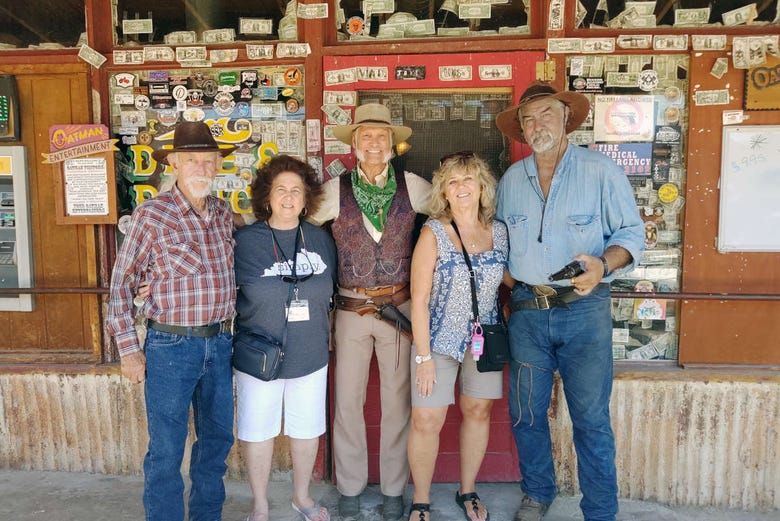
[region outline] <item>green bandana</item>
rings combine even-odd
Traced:
[[[351,177],[353,192],[360,210],[369,220],[377,231],[382,232],[386,221],[388,212],[397,188],[397,185],[394,172],[392,165],[388,165],[387,183],[381,188],[364,180],[358,172],[357,166],[351,173]]]

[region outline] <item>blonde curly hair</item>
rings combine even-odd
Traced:
[[[469,174],[473,175],[480,182],[479,221],[486,226],[491,223],[495,215],[496,195],[496,180],[487,163],[476,155],[470,152],[460,152],[443,158],[438,169],[433,173],[431,199],[429,209],[431,218],[443,218],[452,219],[451,209],[445,194],[446,184],[454,173]]]

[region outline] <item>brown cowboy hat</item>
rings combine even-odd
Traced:
[[[568,91],[559,92],[548,83],[536,81],[530,84],[520,98],[519,104],[504,110],[496,116],[496,127],[505,135],[521,142],[526,143],[518,116],[518,110],[526,104],[531,102],[550,97],[558,100],[568,106],[569,114],[566,124],[565,133],[568,134],[579,127],[588,116],[590,104],[586,96],[579,93]]]
[[[393,143],[398,144],[408,139],[412,132],[411,128],[404,126],[397,126],[392,124],[391,114],[389,110],[385,105],[376,103],[371,103],[358,106],[355,112],[354,124],[348,125],[340,125],[333,128],[333,135],[342,142],[351,145],[353,132],[359,127],[363,126],[378,127],[383,127],[391,129],[393,136]]]
[[[173,149],[160,149],[156,150],[152,153],[152,157],[157,161],[168,166],[168,154],[176,152],[218,152],[224,157],[232,153],[237,148],[234,146],[220,148],[214,138],[208,125],[203,122],[183,122],[176,126],[174,134]]]

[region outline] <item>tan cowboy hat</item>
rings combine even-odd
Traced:
[[[521,96],[519,104],[504,110],[496,116],[496,126],[503,134],[520,142],[526,143],[518,116],[518,110],[526,104],[531,102],[550,97],[558,100],[568,106],[569,114],[566,123],[565,133],[568,134],[578,128],[588,116],[590,104],[586,96],[579,93],[568,91],[559,92],[547,82],[532,82]]]
[[[156,150],[152,153],[152,157],[157,161],[168,166],[168,154],[181,151],[190,152],[218,152],[224,157],[232,153],[237,148],[234,146],[220,148],[214,138],[208,125],[203,122],[182,122],[176,126],[174,133],[173,149],[160,149]]]
[[[384,105],[376,103],[370,103],[358,106],[355,112],[354,124],[348,125],[341,125],[333,127],[333,135],[342,142],[351,145],[353,132],[359,127],[363,126],[391,128],[393,136],[393,143],[396,144],[406,141],[412,133],[412,129],[405,126],[397,126],[393,125],[389,109]]]

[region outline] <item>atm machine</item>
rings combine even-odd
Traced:
[[[29,190],[25,146],[0,146],[0,288],[29,288],[33,286],[32,256],[31,251],[32,243],[29,206]],[[15,294],[0,294],[0,311],[33,311],[33,295],[17,293]]]

